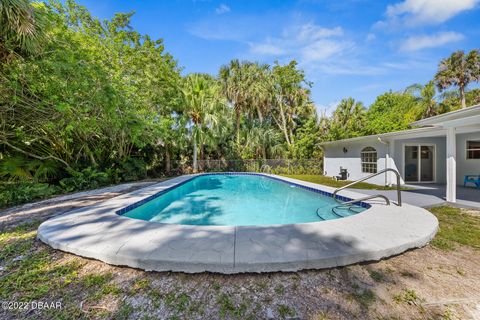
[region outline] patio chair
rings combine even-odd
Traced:
[[[341,167],[340,168],[340,175],[336,176],[335,179],[336,180],[347,180],[348,174],[348,170]]]
[[[467,183],[471,183],[475,184],[476,188],[480,189],[480,175],[466,175],[464,178],[464,187],[465,187]]]

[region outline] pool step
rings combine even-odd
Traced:
[[[341,218],[349,216],[353,214],[361,213],[359,212],[363,211],[363,207],[356,205],[352,204],[349,204],[345,205],[338,205],[332,208],[331,207],[331,211],[336,217]],[[332,216],[327,213],[326,208],[328,211],[328,207],[319,207],[316,211],[317,216],[323,221],[324,220],[330,220]],[[326,211],[320,212],[321,209],[325,210]]]

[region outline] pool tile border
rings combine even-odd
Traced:
[[[191,177],[191,178],[181,182],[166,189],[160,191],[143,199],[136,202],[118,210],[115,213],[119,215],[123,215],[128,212],[149,202],[161,196],[170,191],[179,187],[184,184],[202,176],[221,175],[246,175],[259,176],[278,181],[287,184],[291,185],[316,193],[329,197],[333,198],[333,193],[289,181],[283,180],[267,174],[248,172],[213,172],[209,173],[202,173]],[[353,200],[354,199],[344,196],[338,195],[335,197],[339,200],[344,202]],[[365,202],[355,202],[355,204],[367,209],[371,207],[371,205]]]
[[[131,204],[189,180],[197,175],[186,175],[175,178],[107,200],[96,205],[79,208],[51,218],[40,225],[36,237],[53,248],[112,264],[137,268],[149,271],[171,271],[193,273],[209,271],[227,274],[249,272],[270,272],[328,268],[347,265],[359,262],[377,260],[404,252],[409,249],[425,246],[433,237],[438,229],[438,219],[425,209],[406,204],[401,206],[372,202],[371,207],[360,214],[341,219],[295,224],[255,226],[203,226],[156,223],[125,217],[115,213]],[[259,175],[286,181],[291,184],[304,184],[307,188],[332,193],[333,188],[290,178],[266,174]],[[350,191],[342,191],[346,198],[359,198],[366,195]]]

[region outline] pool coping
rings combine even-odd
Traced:
[[[400,207],[393,204],[388,206],[379,202],[369,202],[372,207],[358,214],[339,219],[297,224],[256,226],[204,226],[165,224],[129,218],[115,213],[120,210],[187,181],[201,174],[178,177],[110,199],[99,204],[74,210],[47,220],[38,227],[37,238],[56,249],[99,260],[111,264],[158,271],[177,271],[190,273],[206,271],[224,273],[291,271],[336,267],[364,261],[377,260],[400,253],[406,250],[426,245],[434,236],[438,228],[438,221],[434,215],[424,209],[406,204]],[[254,173],[332,194],[334,188],[270,174]],[[350,199],[361,198],[363,194],[347,190],[341,192],[342,196]]]
[[[244,172],[214,172],[210,173],[205,173],[193,175],[186,179],[166,189],[160,191],[144,198],[138,201],[120,209],[115,211],[115,213],[120,215],[124,215],[130,211],[143,205],[163,195],[168,192],[181,186],[184,184],[202,176],[222,175],[253,176],[259,176],[281,182],[286,184],[295,186],[311,192],[317,193],[321,195],[333,198],[333,193],[316,188],[283,179],[279,179],[274,175],[269,175],[260,173]],[[370,208],[372,206],[365,202],[360,201],[352,203],[366,209]],[[336,197],[339,200],[344,202],[354,200],[351,198],[347,197],[337,194]]]

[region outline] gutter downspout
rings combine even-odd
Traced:
[[[389,152],[390,146],[389,142],[386,142],[382,140],[380,136],[377,137],[377,138],[379,142],[385,145],[386,146],[385,161],[385,167],[386,169],[390,168],[390,159]],[[387,171],[385,174],[385,185],[387,186],[391,186],[391,176]]]

